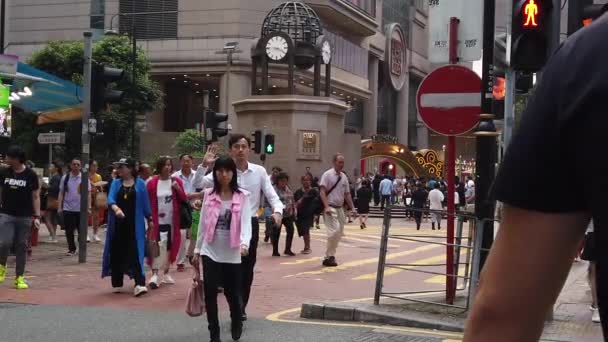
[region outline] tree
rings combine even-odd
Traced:
[[[127,155],[131,134],[130,125],[132,118],[143,113],[162,108],[164,96],[157,82],[150,78],[151,63],[142,49],[137,49],[135,76],[135,85],[132,81],[132,48],[130,40],[127,36],[107,36],[96,42],[93,46],[93,61],[125,70],[125,77],[115,84],[114,88],[125,92],[124,100],[120,105],[112,106],[110,110],[104,112],[96,119],[103,121],[103,135],[93,137],[91,147],[92,157],[99,160],[103,163],[115,160],[119,157]],[[38,51],[28,60],[28,64],[64,79],[70,80],[78,84],[82,84],[84,59],[83,43],[75,41],[55,41]],[[81,121],[74,121],[61,124],[66,132],[66,140],[72,143],[65,148],[68,156],[79,154],[80,148]]]
[[[184,154],[188,154],[192,155],[196,157],[202,157],[204,154],[204,144],[203,139],[200,132],[194,129],[188,129],[178,135],[175,141],[174,147],[180,155]]]

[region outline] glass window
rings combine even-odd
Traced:
[[[177,20],[178,0],[120,0],[120,14],[155,12],[163,12],[176,11],[173,13],[143,14],[137,15],[124,15],[120,17],[119,28],[121,33],[131,34],[133,29],[133,25],[135,25],[135,35],[137,39],[158,39],[177,38]]]
[[[407,41],[409,34],[409,28],[410,4],[410,0],[383,0],[383,25],[385,26],[392,23],[399,23],[401,26]]]
[[[105,0],[92,0],[91,5],[90,28],[93,29],[99,29],[103,30],[104,28],[105,3]]]
[[[338,35],[325,29],[324,34],[332,44],[333,48],[332,65],[349,72],[362,77],[367,78],[368,74],[368,51]]]
[[[376,13],[376,1],[374,0],[347,0],[345,1],[354,5],[365,12],[373,17],[375,17]]]

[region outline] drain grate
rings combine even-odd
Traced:
[[[441,339],[431,337],[415,336],[408,336],[400,334],[396,334],[382,333],[370,331],[354,339],[352,342],[439,342],[443,340]]]

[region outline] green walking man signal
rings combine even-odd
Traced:
[[[266,134],[265,137],[264,141],[265,149],[266,154],[273,154],[275,151],[275,138],[274,134]]]

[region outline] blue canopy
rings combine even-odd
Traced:
[[[35,113],[39,115],[38,124],[74,120],[80,119],[83,97],[83,92],[81,87],[70,81],[65,80],[50,74],[24,63],[17,63],[17,75],[9,75],[13,80],[13,84],[12,88],[15,92],[21,91],[27,86],[31,91],[33,96],[21,96],[19,100],[11,101],[12,105],[29,112]]]

